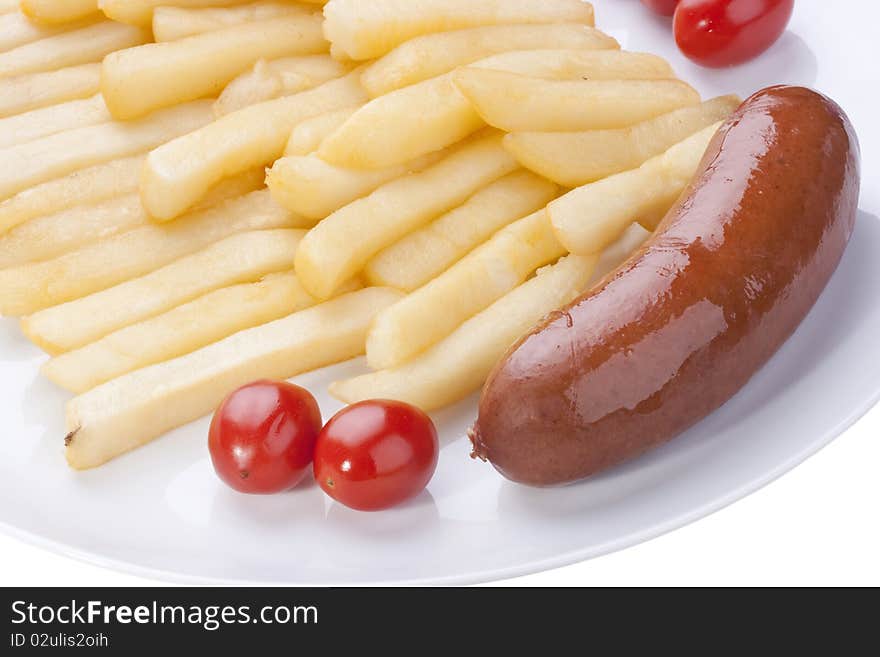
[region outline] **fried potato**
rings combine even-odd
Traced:
[[[90,344],[111,333],[158,315],[215,290],[232,285],[256,281],[267,274],[289,270],[292,265],[292,255],[303,234],[302,229],[269,229],[242,232],[228,237],[146,274],[78,299],[40,311],[22,320],[22,328],[26,336],[47,352],[55,355]]]
[[[95,204],[109,199],[137,191],[139,176],[145,156],[138,155],[101,164],[26,189],[12,197],[0,202],[0,235],[18,225],[40,216],[49,215],[79,206]]]
[[[552,202],[548,207],[552,224],[558,238],[570,252],[583,254],[596,253],[618,238],[625,228],[635,220],[652,230],[669,209],[695,174],[708,144],[721,122],[717,122],[673,146],[664,153],[649,160],[636,169],[616,174],[578,188]]]
[[[525,76],[555,80],[646,80],[675,78],[671,65],[662,58],[652,54],[617,50],[545,49],[511,51],[498,54],[473,62],[470,67],[505,71]]]
[[[251,106],[225,116],[204,127],[174,140],[152,151],[146,161],[141,182],[141,198],[152,217],[162,220],[172,219],[194,204],[214,184],[223,178],[255,166],[266,166],[280,157],[292,129],[301,121],[321,114],[365,101],[366,95],[359,83],[359,71],[354,71],[345,77],[330,81],[314,89]]]
[[[150,27],[155,9],[164,6],[168,6],[171,0],[100,0],[100,10],[109,18],[117,22],[145,27]],[[173,0],[173,6],[183,8],[225,7],[243,4],[248,0]]]
[[[454,332],[413,360],[397,368],[379,371],[331,384],[330,393],[339,399],[350,403],[372,398],[396,399],[413,404],[426,411],[434,410],[460,400],[481,387],[496,363],[511,345],[547,314],[571,302],[584,290],[596,262],[595,256],[567,256],[554,265],[539,270],[538,274],[459,326]]]
[[[402,44],[366,68],[360,80],[372,98],[447,73],[457,68],[501,52],[547,48],[580,49],[618,49],[619,45],[616,40],[587,25],[572,23],[527,25],[496,25],[429,34],[415,38]]]
[[[447,151],[439,151],[421,156],[404,164],[376,169],[348,169],[329,164],[316,155],[284,157],[276,161],[267,174],[266,182],[274,197],[279,203],[297,213],[315,220],[320,220],[346,205],[374,191],[383,184],[406,175],[420,171],[438,161]]]
[[[142,205],[138,193],[131,193],[93,205],[77,206],[54,214],[38,217],[16,227],[0,237],[0,268],[9,267],[53,258],[133,228],[150,224],[150,219]],[[263,186],[263,173],[261,169],[256,169],[220,182],[197,206],[196,210],[207,209],[225,201],[255,191]]]
[[[20,0],[21,11],[30,18],[43,23],[52,24],[66,23],[87,17],[98,15],[98,0]]]
[[[297,250],[295,270],[305,288],[318,298],[328,298],[341,283],[353,276],[380,250],[464,201],[477,190],[516,169],[514,159],[500,146],[500,135],[495,133],[470,140],[457,148],[441,161],[422,171],[387,183],[368,196],[353,202],[330,215],[310,231]]]
[[[169,225],[148,225],[128,231],[50,260],[0,270],[0,313],[7,315],[26,315],[51,306],[82,297],[144,274],[230,235],[250,230],[299,227],[303,220],[271,201],[267,190],[261,190],[204,211],[196,212]]]
[[[653,234],[636,221],[627,227],[616,241],[606,247],[598,257],[597,263],[589,284],[591,286],[599,282],[608,274],[616,269],[630,258],[631,255]]]
[[[580,0],[545,0],[539,3],[532,0],[484,0],[477,2],[469,0],[373,0],[366,2],[359,0],[332,0],[323,7],[326,20],[325,32],[334,47],[352,59],[363,60],[381,56],[406,41],[425,34],[489,25],[558,23],[573,22],[593,25],[593,11],[591,5]]]
[[[100,94],[87,99],[75,100],[30,111],[22,114],[0,119],[0,148],[23,143],[61,132],[107,122],[112,119]]]
[[[0,15],[3,15],[7,13],[19,11],[20,7],[20,0],[0,0]]]
[[[147,44],[109,54],[103,61],[101,89],[110,111],[116,119],[136,118],[157,109],[200,98],[218,95],[225,85],[260,59],[325,52],[328,46],[323,37],[319,14],[279,18],[234,26],[169,42]]]
[[[0,118],[6,117],[57,104],[72,100],[86,98],[100,92],[100,63],[92,63],[60,69],[56,71],[28,74],[0,79]]]
[[[52,36],[60,32],[84,26],[89,21],[82,21],[72,24],[61,25],[36,22],[20,11],[5,13],[0,13],[0,53],[28,43]]]
[[[82,28],[60,33],[50,37],[29,43],[0,54],[0,78],[31,73],[55,70],[76,65],[101,61],[104,56],[115,51],[140,45],[150,40],[149,31],[109,21],[103,21]]]
[[[350,72],[352,66],[337,61],[328,55],[312,55],[268,60],[259,60],[252,69],[236,77],[225,87],[214,105],[215,116],[219,117],[242,108],[264,101],[301,92],[333,79],[340,77]]]
[[[660,154],[679,141],[707,126],[725,118],[736,109],[741,101],[735,96],[722,96],[704,102],[700,105],[685,107],[626,128],[580,132],[525,132],[513,133],[505,137],[504,145],[522,165],[564,186],[575,187],[624,171],[638,167],[646,160]]]
[[[468,98],[482,118],[491,125],[509,131],[567,131],[618,128],[628,126],[678,108],[699,103],[700,99],[696,91],[686,83],[678,80],[548,80],[502,71],[468,66],[452,73],[458,89]]]
[[[268,324],[245,330],[187,355],[124,375],[71,400],[67,407],[66,455],[69,465],[78,469],[94,467],[146,443],[171,429],[211,412],[231,390],[259,378],[281,379],[351,358],[363,352],[365,335],[375,313],[400,298],[400,293],[386,288],[366,288],[297,312]]]
[[[314,12],[314,8],[289,2],[255,2],[237,6],[225,7],[189,8],[172,6],[155,8],[152,18],[152,29],[157,42],[171,41],[244,23],[262,21],[285,16],[303,16]]]
[[[370,284],[388,286],[407,291],[418,288],[440,275],[469,252],[490,238],[495,232],[514,221],[546,206],[559,193],[556,185],[527,171],[519,170],[501,178],[475,193],[463,203],[424,227],[411,233],[374,256],[364,268],[364,273]]]
[[[50,380],[73,393],[81,393],[129,372],[187,354],[243,330],[273,321],[315,304],[315,299],[306,293],[292,272],[269,274],[256,283],[244,283],[216,290],[152,318],[123,328],[79,349],[54,357],[44,364],[40,371]]]
[[[137,121],[122,123],[111,122],[59,133],[33,141],[0,149],[0,199],[4,199],[25,189],[84,168],[143,152],[207,124],[211,118],[210,101],[197,101],[157,112]]]
[[[436,278],[378,314],[367,338],[366,348],[368,364],[375,369],[388,369],[401,365],[452,333],[462,323],[486,308],[519,285],[539,267],[554,261],[565,254],[565,250],[554,235],[546,211],[542,209],[505,227],[484,244],[474,250]]]
[[[361,105],[355,105],[308,119],[298,124],[292,131],[284,150],[284,156],[309,155],[318,149],[323,140],[342,125]]]

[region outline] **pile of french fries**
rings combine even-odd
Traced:
[[[96,466],[212,411],[229,391],[256,378],[284,378],[364,354],[374,372],[332,384],[331,394],[348,403],[367,398],[396,398],[432,411],[477,391],[505,350],[542,317],[571,301],[627,258],[643,242],[692,177],[716,127],[739,103],[733,96],[704,101],[657,56],[621,51],[617,41],[594,28],[592,6],[580,0],[14,0],[0,0],[0,314],[20,317],[23,333],[51,356],[41,370],[52,381],[76,394],[67,406],[67,460],[76,469]]]

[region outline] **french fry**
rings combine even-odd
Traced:
[[[23,11],[15,11],[4,14],[0,12],[0,53],[28,43],[52,36],[63,31],[86,25],[89,21],[80,21],[74,24],[59,25],[55,24],[48,24],[31,20]]]
[[[628,227],[624,231],[616,241],[606,247],[598,257],[596,266],[589,282],[590,287],[599,282],[608,274],[616,269],[630,258],[633,253],[653,234],[635,221]]]
[[[456,86],[471,102],[480,116],[489,124],[510,131],[574,131],[625,127],[682,107],[698,104],[700,99],[696,91],[686,83],[679,80],[547,80],[501,71],[469,66],[453,72]]]
[[[332,0],[324,6],[326,36],[336,48],[352,59],[363,60],[384,55],[403,42],[425,34],[489,25],[560,23],[571,22],[593,25],[593,11],[591,5],[580,0],[545,0],[539,3],[532,0],[495,0],[476,2],[469,0],[373,0],[366,2],[359,0]]]
[[[55,214],[38,217],[16,227],[0,237],[0,268],[9,267],[53,258],[80,248],[92,243],[140,226],[148,225],[150,221],[137,193],[130,193],[94,205],[76,206]],[[222,181],[204,197],[195,210],[206,209],[256,190],[263,186],[263,173],[261,169],[256,169]]]
[[[411,292],[440,275],[469,252],[490,238],[494,233],[515,220],[546,206],[559,193],[556,185],[527,171],[520,170],[503,177],[472,195],[468,200],[424,227],[411,233],[374,256],[364,268],[364,273],[370,284],[388,286]]]
[[[343,124],[354,112],[360,105],[350,107],[320,115],[304,121],[297,125],[291,133],[284,151],[284,156],[308,155],[317,150],[324,139]]]
[[[303,220],[272,202],[267,190],[261,190],[204,211],[196,212],[169,225],[148,225],[128,231],[50,260],[0,270],[0,313],[13,316],[30,314],[42,309],[82,297],[144,274],[230,235],[251,230],[298,227]]]
[[[73,207],[94,204],[119,196],[136,191],[143,162],[145,156],[133,156],[98,165],[31,187],[0,203],[0,235],[16,226],[36,217],[54,214]]]
[[[525,132],[513,133],[505,137],[504,145],[523,166],[568,187],[576,187],[641,165],[644,161],[661,153],[671,146],[703,128],[727,117],[741,102],[736,96],[722,96],[704,102],[700,105],[685,107],[626,128],[580,132]]]
[[[0,149],[0,199],[4,199],[25,189],[88,167],[143,152],[207,124],[211,118],[211,101],[196,101],[191,103],[163,110],[136,121],[124,123],[111,122],[59,133],[30,142]]]
[[[0,149],[65,131],[112,121],[102,97],[98,94],[87,99],[75,100],[30,111],[22,114],[0,119]]]
[[[629,224],[636,220],[653,230],[694,176],[708,144],[721,122],[717,122],[673,146],[664,153],[647,161],[638,168],[613,175],[578,188],[552,202],[548,209],[554,231],[564,246],[573,253],[585,254],[599,252],[620,236]]]
[[[225,7],[190,8],[172,6],[155,8],[152,18],[152,31],[157,42],[171,41],[244,23],[267,20],[285,16],[303,16],[313,12],[314,8],[289,2],[256,2],[237,6]]]
[[[204,127],[174,140],[152,151],[145,165],[141,183],[141,197],[151,216],[163,220],[174,218],[196,202],[211,186],[221,179],[252,167],[269,165],[280,156],[292,129],[300,122],[311,117],[365,101],[366,95],[359,83],[359,71],[354,71],[345,77],[330,81],[314,89],[251,106],[225,116]]]
[[[29,43],[0,54],[0,78],[31,73],[55,70],[76,65],[101,61],[105,55],[121,49],[137,46],[150,40],[149,31],[109,21],[103,21],[82,28],[60,33],[53,36]]]
[[[394,165],[450,145],[472,133],[485,124],[471,103],[458,90],[455,84],[457,73],[448,73],[395,91],[373,100],[360,109],[322,143],[319,153],[323,159],[336,165],[357,168],[375,168]],[[668,77],[673,74],[667,63],[657,56],[616,51],[554,50],[537,50],[502,53],[476,62],[473,67],[489,68],[522,74],[562,77],[588,77],[592,80],[635,78],[639,79]]]
[[[37,73],[5,78],[0,78],[0,118],[6,117],[72,100],[86,98],[100,92],[100,64],[92,63],[60,69],[56,71]]]
[[[111,53],[103,61],[101,89],[110,111],[116,119],[129,119],[138,117],[160,108],[219,94],[225,85],[259,59],[325,52],[328,46],[323,37],[319,14],[281,18],[238,25],[165,43],[152,43]]]
[[[231,390],[259,378],[280,379],[351,358],[363,352],[365,333],[375,313],[398,299],[401,293],[386,288],[366,288],[300,311],[273,322],[246,330],[184,356],[124,375],[71,400],[67,407],[68,436],[65,441],[68,464],[77,469],[94,467],[148,442],[169,430],[211,412]]]
[[[98,15],[98,0],[20,0],[21,11],[33,20],[48,24],[60,24]]]
[[[435,163],[444,155],[445,150],[424,155],[406,163],[378,169],[348,169],[329,164],[315,154],[304,156],[289,156],[277,160],[267,173],[266,182],[276,200],[289,209],[311,219],[320,220],[346,205],[370,193],[390,181],[412,173],[418,172]]]
[[[252,69],[236,77],[225,87],[214,105],[214,114],[218,117],[257,103],[301,92],[333,79],[343,76],[351,70],[351,66],[337,61],[328,55],[313,55],[268,60],[259,60]]]
[[[258,282],[240,284],[216,290],[157,316],[118,330],[84,347],[52,358],[43,365],[40,372],[59,386],[78,394],[132,371],[181,356],[218,341],[240,331],[273,321],[315,304],[314,298],[307,294],[291,272],[270,274]]]
[[[495,25],[424,35],[405,42],[366,68],[360,80],[372,98],[447,73],[457,68],[501,52],[547,48],[580,49],[618,49],[619,45],[616,40],[587,25],[570,23],[528,25]]]
[[[546,211],[542,209],[505,227],[484,244],[467,255],[445,272],[377,315],[366,341],[367,363],[376,370],[388,369],[401,365],[449,335],[461,324],[486,308],[519,285],[538,268],[563,256],[565,250],[554,235]]]
[[[341,283],[353,276],[380,250],[464,201],[477,190],[516,169],[515,161],[501,147],[499,134],[492,133],[468,141],[457,148],[441,161],[422,171],[387,183],[368,196],[353,202],[330,215],[309,232],[296,252],[296,272],[304,286],[310,293],[320,298],[328,298]]]
[[[230,236],[147,274],[69,302],[40,311],[22,320],[22,329],[26,336],[47,352],[55,355],[82,347],[118,330],[161,314],[210,292],[228,286],[256,281],[268,274],[290,270],[292,255],[304,231],[293,229],[244,231]]]
[[[539,270],[538,274],[459,326],[454,332],[413,360],[397,368],[375,372],[331,384],[330,393],[335,397],[349,403],[372,398],[396,399],[413,404],[426,411],[434,410],[460,400],[481,387],[495,364],[512,344],[547,314],[569,303],[584,290],[596,262],[596,256],[567,256],[554,265]]]
[[[0,16],[11,12],[16,12],[20,10],[20,0],[0,0]]]
[[[117,22],[150,28],[155,8],[169,5],[170,0],[100,0],[101,11],[109,18]],[[243,4],[248,0],[173,0],[173,6],[184,8],[225,7]]]

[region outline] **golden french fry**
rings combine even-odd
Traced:
[[[387,183],[368,196],[353,202],[330,215],[309,232],[297,250],[295,270],[305,288],[318,298],[328,298],[341,283],[353,276],[380,250],[464,201],[477,190],[515,169],[516,165],[512,157],[500,146],[500,134],[491,133],[471,140],[455,149],[441,161],[422,171]]]
[[[190,8],[172,6],[155,8],[152,18],[152,27],[154,36],[157,42],[171,41],[244,23],[267,20],[287,16],[302,16],[314,12],[314,8],[289,2],[255,2],[237,6],[225,7]]]
[[[72,100],[86,98],[99,92],[100,84],[100,63],[92,63],[60,69],[56,71],[28,74],[0,79],[0,118],[6,117]]]
[[[79,21],[75,23],[62,25],[37,22],[31,19],[21,10],[7,13],[0,13],[0,52],[4,52],[25,44],[55,35],[60,32],[87,25],[89,21]]]
[[[613,175],[575,189],[550,204],[548,210],[554,230],[562,243],[570,252],[584,254],[599,252],[620,236],[627,226],[635,220],[653,229],[694,176],[707,146],[721,122],[717,122],[673,146],[664,153],[647,161],[638,168]]]
[[[151,216],[161,219],[172,219],[195,203],[210,187],[222,178],[253,167],[269,165],[280,156],[292,129],[301,121],[321,114],[365,101],[366,95],[359,83],[359,71],[354,71],[345,77],[330,81],[314,89],[251,106],[225,116],[204,127],[174,140],[152,151],[147,159],[141,182],[142,199]]]
[[[540,49],[503,52],[471,63],[468,68],[479,68],[497,70],[532,77],[554,80],[645,80],[675,78],[671,65],[662,58],[652,54],[615,50],[554,49]]]
[[[559,193],[556,185],[527,171],[519,170],[501,178],[475,193],[460,206],[451,210],[426,226],[411,233],[374,256],[364,268],[364,273],[370,284],[388,286],[407,291],[415,290],[438,276],[476,247],[491,237],[495,232],[514,221],[546,206]]]
[[[333,79],[340,77],[350,72],[352,66],[337,61],[328,55],[313,55],[268,60],[259,60],[252,69],[236,77],[225,87],[214,105],[214,114],[218,117],[257,103],[301,92]]]
[[[82,28],[60,33],[53,36],[26,44],[0,54],[0,78],[30,73],[55,70],[76,65],[100,61],[106,55],[118,50],[135,46],[148,42],[150,38],[149,31],[109,21],[103,21]]]
[[[723,96],[706,101],[700,105],[685,107],[626,128],[580,132],[517,132],[505,137],[504,146],[526,167],[565,186],[574,187],[640,166],[646,160],[661,153],[679,141],[707,126],[725,118],[736,109],[741,101],[735,96]]]
[[[255,283],[244,283],[218,289],[156,316],[120,329],[78,349],[52,358],[43,365],[41,372],[54,383],[75,393],[81,393],[129,372],[187,354],[243,330],[270,322],[315,304],[316,300],[308,295],[291,272],[281,272],[268,275]]]
[[[576,22],[593,25],[593,11],[591,5],[580,0],[545,0],[539,3],[532,0],[495,0],[475,2],[468,0],[377,0],[366,2],[359,0],[332,0],[324,6],[326,36],[336,48],[352,59],[363,60],[381,56],[407,40],[426,34],[487,25],[530,24]]]
[[[142,205],[138,193],[130,193],[94,205],[76,206],[55,214],[38,217],[16,227],[0,237],[0,268],[9,267],[53,258],[133,228],[150,224],[150,219]],[[263,173],[261,169],[256,169],[220,182],[200,203],[194,210],[207,209],[232,198],[236,198],[261,188],[263,184]]]
[[[374,369],[388,369],[401,365],[449,335],[461,324],[486,308],[519,285],[538,268],[565,255],[565,250],[554,235],[546,211],[542,209],[505,227],[484,244],[467,255],[442,274],[377,315],[366,341],[367,362]]]
[[[471,102],[480,116],[489,124],[510,131],[569,131],[625,127],[684,106],[695,105],[701,101],[697,92],[687,84],[679,80],[546,80],[503,71],[469,66],[452,73],[458,88]]]
[[[34,110],[22,114],[0,119],[0,149],[10,146],[23,143],[61,132],[108,122],[112,119],[100,94],[90,98],[71,101]]]
[[[18,225],[40,216],[49,215],[79,206],[96,204],[137,190],[140,172],[145,157],[138,155],[101,164],[26,189],[0,203],[0,235]]]
[[[0,270],[0,313],[7,315],[26,315],[54,305],[82,297],[144,274],[172,261],[194,252],[230,235],[250,230],[299,227],[303,220],[272,201],[267,190],[262,190],[222,204],[208,210],[194,213],[171,224],[142,226],[44,262],[33,263]]]
[[[284,150],[284,156],[306,155],[315,152],[326,137],[341,126],[361,105],[355,105],[308,119],[298,124],[292,131]]]
[[[122,23],[146,27],[150,27],[155,9],[164,6],[169,6],[170,0],[100,0],[100,9],[108,18]],[[173,6],[183,8],[225,7],[243,4],[248,0],[173,0]]]
[[[447,73],[456,68],[501,52],[537,49],[550,47],[568,49],[615,49],[620,48],[616,40],[587,25],[572,23],[553,23],[549,24],[495,25],[424,35],[405,42],[366,68],[361,80],[371,97],[375,98],[400,88]]]
[[[143,152],[207,124],[211,118],[211,101],[197,101],[160,111],[139,120],[123,123],[111,122],[59,133],[37,140],[0,149],[0,199],[4,199],[25,189],[84,168]]]
[[[20,6],[23,13],[34,20],[44,23],[53,24],[67,23],[87,17],[98,15],[98,0],[20,0]]]
[[[375,313],[398,299],[401,293],[386,288],[366,288],[294,313],[271,323],[245,330],[187,355],[124,375],[73,399],[67,406],[67,425],[69,433],[65,441],[68,464],[77,469],[94,467],[148,442],[169,430],[211,412],[231,390],[259,378],[280,379],[351,358],[363,352],[365,333]]]
[[[20,0],[0,0],[0,15],[12,12],[18,12],[20,9]]]
[[[629,259],[632,254],[653,234],[635,221],[628,227],[624,231],[616,241],[606,247],[598,257],[596,266],[589,282],[590,286],[594,285]]]
[[[110,111],[117,119],[129,119],[141,116],[154,110],[203,97],[216,96],[226,84],[260,59],[325,52],[328,46],[323,37],[320,15],[305,15],[242,24],[170,42],[147,44],[109,54],[103,61],[101,89]]]
[[[304,156],[291,156],[278,159],[267,173],[266,182],[274,197],[279,203],[299,214],[317,220],[322,219],[346,205],[372,192],[387,182],[421,170],[437,162],[447,152],[440,151],[424,155],[406,163],[378,169],[348,169],[329,164],[315,154]]]
[[[232,285],[256,281],[267,274],[290,270],[292,254],[303,234],[302,229],[269,229],[242,232],[228,237],[146,274],[72,301],[40,311],[22,320],[22,328],[26,336],[51,355],[82,347],[120,329],[158,315],[215,290]]]
[[[512,344],[544,316],[572,301],[584,290],[596,262],[595,256],[567,256],[554,265],[543,268],[537,275],[505,295],[480,313],[464,322],[454,332],[410,362],[393,369],[383,370],[330,384],[330,393],[339,399],[350,403],[372,398],[398,399],[415,405],[426,411],[434,410],[455,402],[478,390],[482,386],[495,364]]]

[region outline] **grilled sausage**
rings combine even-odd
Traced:
[[[618,269],[568,307],[551,315],[515,344],[493,371],[482,393],[478,420],[470,433],[474,456],[490,461],[508,479],[531,485],[553,485],[583,478],[637,456],[679,434],[731,398],[785,341],[812,307],[839,262],[854,226],[859,190],[859,147],[849,120],[834,102],[806,88],[781,86],[764,89],[746,100],[715,135],[692,183],[663,220],[652,238]]]

